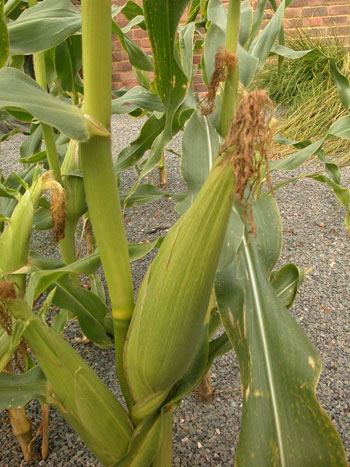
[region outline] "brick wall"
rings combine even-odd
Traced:
[[[324,38],[335,35],[347,45],[350,45],[350,0],[294,0],[291,6],[286,9],[284,24],[286,29],[286,34],[292,34],[294,28],[301,28],[307,32],[311,37],[317,37]],[[126,52],[123,51],[118,41],[114,40],[113,82],[114,90],[124,86],[130,87],[137,84],[130,66]],[[128,34],[147,54],[151,51],[147,36],[144,31],[138,28],[133,28]],[[203,86],[200,81],[200,75],[195,76],[196,87],[199,92],[204,90]],[[128,23],[121,13],[118,17],[118,23],[121,28]],[[271,9],[266,9],[266,21],[271,17],[273,12]],[[116,4],[121,5],[125,4],[127,0],[113,0]],[[135,0],[141,5],[143,0]],[[199,62],[199,57],[195,57],[195,61]],[[254,1],[253,6],[258,2]],[[227,0],[223,1],[227,4]]]

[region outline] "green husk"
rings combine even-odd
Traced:
[[[161,247],[155,260],[149,269],[141,287],[127,337],[124,362],[127,378],[135,404],[131,413],[136,421],[145,418],[160,407],[173,385],[181,379],[190,364],[197,346],[205,319],[217,266],[231,209],[234,178],[230,159],[222,156],[217,161],[193,205],[175,225],[169,233]]]
[[[86,205],[84,186],[83,178],[78,173],[81,169],[81,165],[79,160],[78,141],[71,140],[69,143],[66,154],[61,167],[61,173],[63,181],[63,186],[66,193],[66,220],[75,225],[85,211]]]
[[[24,291],[25,281],[25,275],[10,274],[15,270],[22,266],[26,263],[30,243],[34,214],[41,195],[43,191],[52,187],[56,182],[52,180],[50,172],[48,172],[40,177],[36,177],[33,182],[31,187],[26,190],[16,206],[8,223],[0,237],[0,272],[2,276],[6,276],[11,275],[8,280],[15,281]]]
[[[47,379],[52,389],[48,396],[51,403],[57,406],[63,416],[83,440],[94,455],[106,466],[115,464],[127,451],[133,428],[128,416],[118,401],[102,382],[95,373],[71,346],[63,340],[61,336],[45,325],[39,317],[32,312],[24,300],[17,299],[6,300],[6,305],[15,318],[28,324],[24,336]]]

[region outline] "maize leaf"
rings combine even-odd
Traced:
[[[346,462],[343,447],[334,427],[316,399],[315,390],[320,372],[321,364],[315,349],[305,334],[279,299],[269,280],[271,267],[278,257],[279,247],[273,247],[268,230],[264,232],[259,226],[266,217],[268,205],[255,202],[254,217],[257,229],[257,237],[246,234],[236,259],[230,267],[218,273],[216,288],[218,303],[224,326],[239,359],[243,397],[243,409],[239,443],[236,458],[236,465],[272,465],[293,466],[298,465],[345,466]],[[275,221],[272,225],[274,203],[270,195],[270,229],[281,230]]]
[[[76,107],[72,106],[49,94],[40,87],[37,83],[24,73],[14,68],[4,68],[0,70],[0,108],[8,109],[13,114],[26,121],[31,121],[33,116],[42,122],[47,124],[56,128],[69,137],[79,141],[85,141],[89,139],[91,135],[97,135],[106,136],[110,134],[107,131],[89,117],[85,115]]]
[[[161,134],[157,137],[152,146],[150,155],[146,162],[138,179],[133,188],[136,189],[140,180],[156,166],[159,162],[167,145],[171,140],[174,135],[173,128],[174,119],[176,112],[184,100],[188,90],[189,82],[180,64],[180,60],[177,52],[176,41],[178,26],[189,0],[163,0],[162,4],[157,0],[143,0],[143,6],[144,16],[147,27],[148,34],[153,54],[155,74],[154,87],[164,106],[164,110],[166,119],[164,129]]]
[[[104,321],[108,314],[108,308],[97,295],[92,292],[81,287],[73,286],[70,282],[67,277],[55,281],[56,291],[52,300],[53,305],[71,312],[73,316],[77,317],[82,331],[87,338],[97,345],[103,348],[111,347],[112,343],[108,336],[105,328]]]
[[[51,387],[50,396],[67,421],[83,440],[94,455],[105,465],[113,465],[126,453],[132,432],[132,425],[126,413],[118,401],[102,382],[95,373],[69,344],[64,341],[57,333],[46,326],[39,317],[34,314],[23,300],[14,299],[7,301],[8,308],[19,321],[27,324],[24,336],[48,381]]]
[[[296,296],[298,289],[302,283],[307,272],[299,268],[293,264],[287,264],[279,270],[272,273],[270,278],[271,284],[281,302],[286,308],[290,308],[292,305]]]
[[[1,68],[6,65],[7,59],[8,61],[9,51],[9,37],[4,12],[4,0],[0,0],[0,68]]]
[[[16,321],[13,326],[11,335],[10,336],[4,331],[0,324],[0,372],[3,371],[7,364],[11,359],[14,353],[20,344],[23,335],[26,328],[26,323]],[[1,310],[1,303],[0,305],[0,312]]]
[[[17,20],[9,24],[10,48],[10,54],[15,55],[31,54],[38,52],[54,47],[79,30],[81,26],[81,18],[80,11],[72,5],[69,0],[45,0],[37,5],[24,11]]]
[[[176,209],[179,213],[183,214],[193,202],[205,181],[212,166],[215,156],[218,152],[219,148],[219,137],[217,133],[210,124],[208,118],[201,115],[199,111],[194,111],[184,130],[182,142],[182,147],[181,170],[184,179],[188,187],[187,198],[177,205]]]
[[[197,347],[206,315],[212,287],[231,209],[234,183],[230,161],[220,157],[191,208],[182,216],[169,233],[162,245],[142,284],[128,333],[124,360],[126,373],[134,400],[138,404],[134,408],[134,416],[141,419],[158,408],[165,399],[173,385],[183,377],[190,364]]]
[[[24,406],[33,399],[38,399],[45,403],[50,403],[49,390],[49,385],[43,373],[39,367],[36,366],[25,373],[21,374],[0,373],[0,411],[13,407],[20,407]]]
[[[95,252],[80,259],[73,263],[66,265],[61,261],[42,257],[34,252],[30,252],[28,264],[16,271],[16,273],[22,273],[31,274],[30,280],[26,292],[26,301],[30,303],[45,290],[61,278],[69,273],[84,274],[94,274],[101,264],[100,256],[97,250]],[[152,250],[159,247],[164,239],[160,238],[151,243],[133,244],[129,244],[128,249],[130,261],[132,262],[145,256]]]

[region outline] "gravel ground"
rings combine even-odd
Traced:
[[[276,194],[280,206],[284,233],[284,247],[280,264],[294,262],[301,267],[313,266],[297,297],[292,313],[311,339],[321,356],[323,367],[317,390],[318,399],[334,423],[343,442],[350,461],[350,391],[349,376],[350,372],[349,319],[350,290],[348,286],[350,267],[350,249],[343,222],[344,211],[328,188],[310,180],[305,180],[289,186]],[[242,401],[239,389],[239,366],[234,354],[231,352],[216,361],[212,369],[212,383],[216,392],[213,404],[208,406],[200,402],[194,394],[187,396],[174,417],[173,465],[178,466],[195,466],[199,465],[226,466],[234,465],[234,452],[238,439]],[[36,465],[55,466],[101,466],[53,407],[50,411],[50,452],[48,458]],[[127,211],[125,216],[128,238],[133,241],[152,240],[159,235],[165,235],[177,217],[171,200],[166,199],[145,207],[135,207]],[[109,387],[118,395],[114,368],[114,353],[112,349],[102,350],[90,345],[73,344]],[[11,434],[6,412],[1,412],[0,417],[0,436],[2,447],[0,455],[0,466],[19,466],[22,459],[21,453]],[[115,154],[138,134],[140,122],[126,117],[118,117],[113,120],[113,133],[116,142],[114,148]],[[17,146],[20,136],[16,136],[2,145],[1,167],[6,174],[13,168],[17,169]],[[167,191],[174,192],[183,189],[176,156],[167,153],[168,181]],[[136,288],[155,254],[151,254],[132,265],[132,270]],[[29,406],[28,412],[35,427],[40,425],[39,404],[34,400]],[[46,235],[35,233],[32,246],[39,249],[48,244]],[[72,341],[79,333],[78,327],[73,322],[66,331],[66,338]],[[132,170],[122,178],[122,188],[130,186],[135,176]],[[343,184],[350,188],[350,168],[343,168]],[[173,148],[178,151],[182,142],[177,138],[173,143]],[[57,248],[49,247],[49,254],[57,254]],[[156,174],[151,174],[149,179],[156,181]]]

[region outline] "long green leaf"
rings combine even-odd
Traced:
[[[190,0],[163,0],[161,5],[158,0],[143,0],[143,7],[147,29],[154,57],[155,77],[154,86],[157,94],[163,102],[166,118],[164,130],[157,138],[154,143],[151,150],[151,154],[144,167],[140,178],[144,176],[156,166],[160,160],[166,146],[173,137],[173,121],[176,112],[186,96],[188,85],[187,77],[179,64],[180,62],[176,48],[176,35],[178,26],[182,15]]]
[[[58,129],[70,138],[80,141],[84,141],[89,139],[90,128],[89,121],[78,108],[72,106],[58,99],[53,97],[46,92],[33,80],[29,76],[14,68],[4,68],[0,70],[0,108],[13,109],[23,109],[28,112],[39,120]]]
[[[149,203],[153,202],[163,197],[171,197],[171,195],[151,184],[140,184],[134,193],[130,197],[128,192],[122,194],[120,198],[123,203],[126,199],[126,207],[130,207],[135,203],[140,206]]]
[[[237,54],[239,62],[239,79],[242,84],[247,87],[253,78],[256,73],[259,62],[258,58],[251,55],[238,43]]]
[[[155,139],[160,135],[164,128],[165,122],[165,115],[159,120],[155,115],[151,115],[144,124],[138,137],[120,152],[120,153],[115,164],[115,169],[116,173],[120,173],[136,164],[142,157],[147,150],[150,149]]]
[[[252,25],[252,27],[249,39],[249,45],[251,44],[259,32],[260,28],[261,28],[264,16],[267,0],[258,0],[257,4],[253,18]]]
[[[26,292],[26,300],[30,303],[45,290],[61,278],[69,274],[94,274],[97,269],[101,264],[99,253],[97,251],[89,255],[84,257],[71,264],[67,265],[60,261],[42,257],[34,252],[30,253],[28,264],[15,272],[18,274],[31,274],[29,283]],[[134,261],[143,257],[155,248],[159,247],[162,240],[159,239],[149,243],[135,244],[129,244],[128,247],[130,261]]]
[[[339,119],[331,125],[326,135],[310,145],[308,141],[306,146],[302,143],[293,142],[285,139],[285,138],[278,135],[276,141],[284,144],[288,141],[288,144],[292,144],[298,147],[302,147],[299,151],[283,159],[276,161],[272,161],[269,163],[270,171],[280,170],[284,170],[288,171],[293,170],[300,166],[301,164],[320,151],[324,142],[329,138],[334,137],[338,137],[346,139],[350,139],[350,116],[346,116]]]
[[[183,70],[189,81],[191,81],[193,73],[193,42],[194,36],[195,24],[192,22],[180,28],[179,33],[179,45],[181,62]]]
[[[37,399],[45,403],[49,403],[50,399],[48,398],[49,390],[48,383],[44,375],[39,366],[35,366],[26,373],[15,375],[4,372],[0,374],[0,411],[10,408],[22,407],[32,400]]]
[[[10,53],[13,55],[26,55],[31,54],[52,48],[64,41],[68,37],[78,31],[81,27],[81,17],[80,10],[72,5],[69,0],[45,0],[33,7],[24,11],[17,20],[9,24],[8,28],[10,40]]]
[[[5,6],[4,13],[5,11],[5,16],[9,16],[14,9],[21,3],[22,3],[23,0],[8,0],[5,2]]]
[[[9,39],[8,30],[5,18],[4,9],[4,0],[0,0],[0,68],[2,68],[6,63],[8,59],[9,51]]]
[[[186,199],[177,205],[176,209],[180,214],[184,213],[193,202],[199,192],[207,177],[212,166],[219,149],[219,138],[218,134],[209,122],[207,117],[203,117],[197,110],[192,115],[185,128],[182,141],[182,148],[181,169],[182,175],[188,187],[188,193]]]
[[[123,31],[116,23],[117,22],[112,21],[112,30],[114,34],[116,34],[124,50],[127,52],[131,65],[141,70],[148,71],[153,71],[153,64],[152,57],[146,55],[140,47],[126,35]]]
[[[330,69],[338,91],[339,97],[344,107],[347,109],[350,107],[350,86],[348,78],[340,71],[335,60],[336,59],[330,59]]]
[[[305,272],[293,264],[287,264],[278,271],[274,271],[271,275],[271,284],[275,291],[282,304],[287,308],[291,307],[293,303],[297,293],[299,287],[304,280]]]
[[[26,323],[16,321],[13,326],[12,333],[9,337],[0,326],[0,340],[1,338],[0,348],[1,352],[0,357],[0,373],[3,371],[7,364],[11,359],[13,354],[16,350],[20,343],[24,332],[28,324]]]
[[[108,314],[108,308],[97,295],[92,292],[81,287],[72,286],[67,278],[62,278],[54,283],[56,291],[51,302],[58,307],[69,311],[78,318],[79,324],[83,332],[92,342],[101,347],[110,347],[112,343],[106,332],[104,321]]]
[[[76,79],[82,65],[82,58],[81,35],[74,35],[56,47],[54,53],[54,63],[56,75],[59,80],[62,90],[70,92],[76,93],[78,87],[76,83]]]
[[[285,8],[285,0],[282,0],[281,4],[272,18],[268,24],[261,33],[251,44],[248,50],[249,54],[259,59],[257,71],[261,69],[269,55],[271,49],[279,33],[282,26]]]
[[[227,17],[223,3],[219,0],[210,0],[208,7],[208,21],[210,21],[204,44],[204,55],[203,53],[205,67],[203,77],[206,84],[208,84],[214,71],[215,55],[219,47],[225,44],[226,33]]]
[[[240,23],[239,38],[239,42],[242,47],[246,44],[249,38],[250,32],[252,25],[252,16],[253,18],[251,4],[249,0],[244,0],[241,4],[241,16]]]
[[[134,19],[135,17],[139,16],[143,16],[143,10],[140,5],[139,5],[135,2],[131,0],[128,0],[125,4],[120,10],[126,18],[130,21]],[[145,27],[146,26],[142,27],[145,28]]]
[[[164,110],[163,104],[157,95],[140,86],[135,86],[120,97],[112,101],[112,113],[117,114],[123,113],[123,107],[126,104],[132,104],[135,108],[139,107],[146,110],[151,111],[163,112]],[[131,111],[127,107],[127,112]]]
[[[293,466],[298,465],[345,466],[346,462],[343,447],[334,427],[316,399],[315,390],[319,377],[321,365],[318,355],[305,334],[282,304],[269,281],[269,272],[262,257],[261,239],[246,235],[235,262],[227,269],[218,274],[216,289],[218,302],[225,328],[238,357],[240,366],[243,395],[243,408],[241,429],[236,459],[236,465],[272,465]]]

